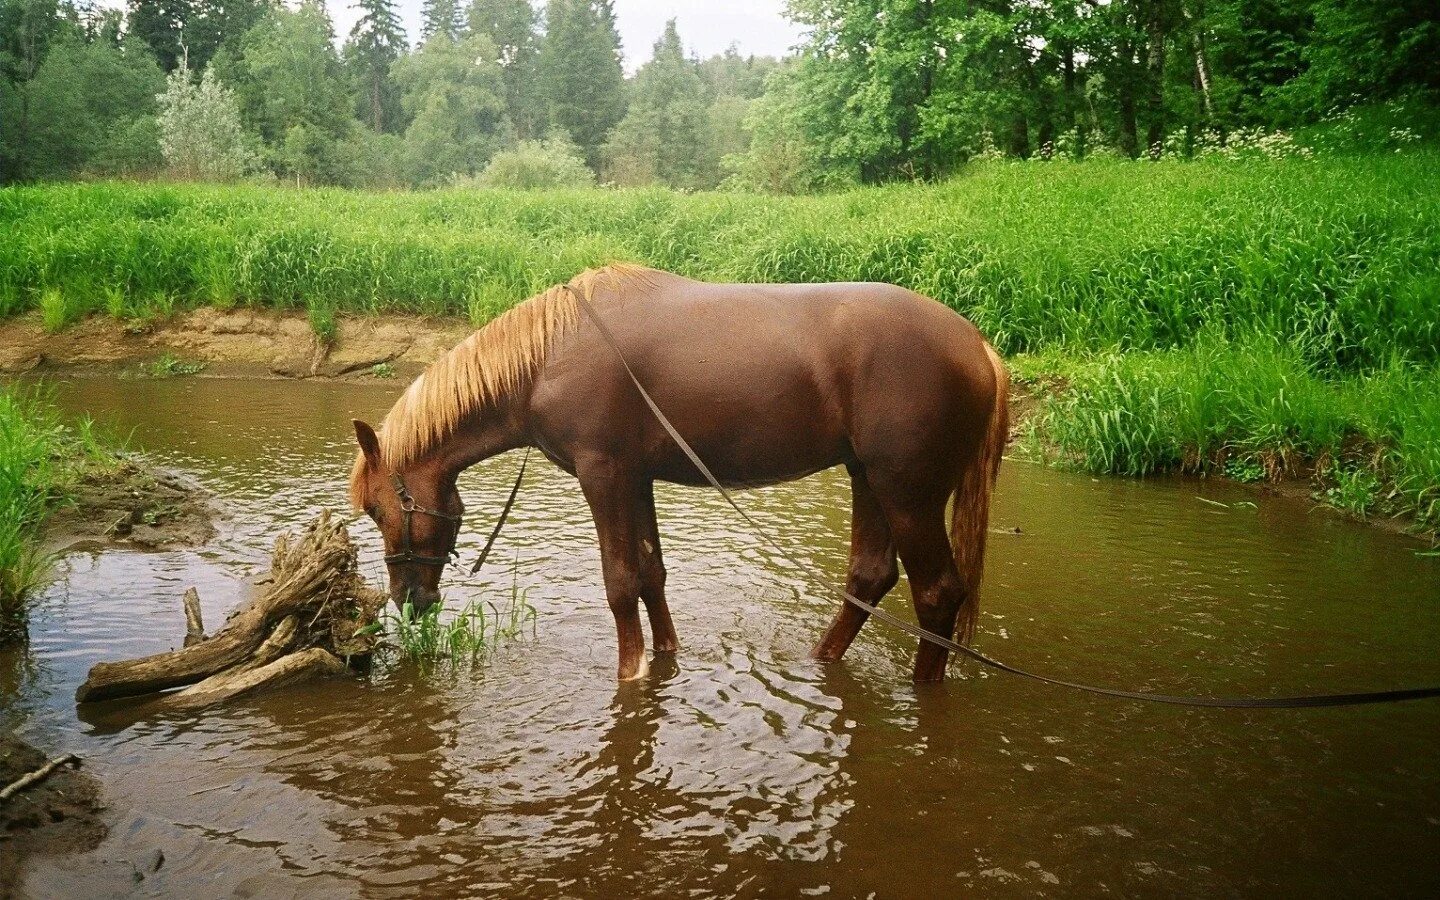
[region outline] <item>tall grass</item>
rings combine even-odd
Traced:
[[[1403,513],[1413,515],[1423,530],[1440,531],[1440,366],[1393,361],[1381,369],[1335,378],[1321,378],[1295,346],[1257,337],[1236,345],[1211,334],[1182,349],[1106,354],[1083,360],[1022,361],[1021,367],[1053,372],[1065,382],[1065,388],[1049,398],[1033,426],[1062,458],[1089,470],[1137,476],[1166,469],[1193,472],[1220,471],[1244,478],[1273,478],[1312,470],[1323,488],[1319,498],[1357,513]]]
[[[60,458],[66,435],[55,411],[41,392],[0,386],[0,644],[23,632],[25,599],[47,576],[53,560],[40,547],[37,534],[48,510],[63,496],[68,474]]]
[[[461,663],[482,664],[499,647],[522,638],[528,629],[534,636],[538,615],[524,592],[512,587],[509,603],[504,609],[494,604],[475,601],[450,614],[446,614],[441,603],[435,603],[423,613],[417,613],[411,603],[405,602],[398,616],[386,615],[385,625],[393,647],[402,658],[424,665],[432,665],[442,662],[453,665]]]
[[[1070,394],[1056,401],[1047,419],[1064,455],[1097,470],[1136,473],[1174,467],[1268,474],[1319,464],[1339,506],[1412,510],[1431,530],[1440,525],[1440,422],[1435,385],[1440,348],[1440,156],[1432,151],[1313,159],[981,164],[940,185],[893,185],[804,198],[647,190],[444,190],[424,194],[106,183],[11,187],[0,193],[0,317],[37,309],[46,327],[61,329],[90,312],[145,319],[195,305],[245,305],[305,310],[318,336],[332,339],[339,314],[385,312],[464,315],[479,323],[585,267],[623,258],[706,279],[752,281],[880,280],[898,283],[935,297],[971,317],[1002,351],[1083,359]]]
[[[1430,152],[1367,157],[1175,163],[979,164],[946,184],[868,188],[819,197],[789,198],[717,193],[686,195],[663,190],[448,191],[380,194],[338,190],[114,184],[13,187],[0,192],[0,316],[39,307],[57,328],[90,311],[144,318],[187,306],[244,304],[307,310],[318,331],[331,332],[336,313],[385,311],[466,315],[479,322],[586,266],[627,258],[702,278],[764,281],[885,280],[910,286],[969,314],[1006,353],[1048,349],[1155,349],[1183,346],[1208,329],[1236,338],[1257,332],[1284,338],[1315,366],[1351,369],[1383,365],[1397,349],[1418,362],[1440,359],[1440,157]]]

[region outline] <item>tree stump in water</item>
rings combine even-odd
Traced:
[[[356,569],[356,550],[343,523],[326,511],[304,529],[298,539],[287,533],[276,540],[270,574],[260,582],[266,586],[262,595],[233,612],[219,632],[203,638],[196,599],[186,598],[187,642],[182,649],[131,660],[95,664],[75,695],[79,703],[151,694],[179,687],[185,688],[163,699],[168,706],[199,707],[267,687],[348,670],[344,661],[368,657],[374,646],[374,624],[387,598],[367,585]]]

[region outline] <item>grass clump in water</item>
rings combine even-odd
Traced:
[[[45,389],[10,386],[0,387],[0,644],[23,636],[27,601],[36,589],[47,581],[55,559],[41,547],[41,533],[48,513],[67,499],[82,470],[91,466],[112,465],[116,454],[103,446],[88,418],[66,428]]]
[[[393,641],[393,646],[401,658],[424,665],[469,663],[473,665],[482,664],[500,647],[524,638],[527,632],[534,638],[537,626],[537,611],[528,601],[526,592],[512,588],[510,602],[503,609],[492,603],[473,601],[451,614],[445,614],[442,601],[434,604],[423,613],[416,614],[412,603],[405,603],[398,616],[390,614],[385,617],[385,624]]]
[[[151,363],[140,365],[139,370],[142,376],[153,378],[164,378],[195,375],[203,371],[206,367],[205,363],[197,361],[187,361],[167,352],[162,355]]]

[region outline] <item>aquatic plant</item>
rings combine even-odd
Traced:
[[[139,368],[141,374],[146,377],[161,378],[195,375],[207,368],[204,362],[184,360],[170,353],[166,352],[149,364],[142,364]]]
[[[446,614],[441,601],[418,614],[408,600],[397,615],[387,613],[383,623],[393,641],[394,648],[402,658],[422,664],[447,663],[482,663],[499,647],[524,637],[527,629],[534,638],[537,624],[537,612],[528,600],[527,593],[512,586],[509,602],[503,609],[490,602],[472,601],[453,613]]]

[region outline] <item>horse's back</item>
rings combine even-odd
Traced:
[[[993,377],[980,335],[968,321],[938,302],[896,286],[881,283],[773,284],[715,284],[658,273],[642,289],[597,290],[597,306],[630,364],[660,406],[722,479],[737,484],[783,481],[843,462],[928,468],[918,457],[948,455],[947,444],[962,444],[971,422],[983,422],[993,401]],[[612,454],[638,444],[652,457],[672,455],[653,463],[666,480],[694,481],[693,467],[671,449],[669,439],[638,400],[614,354],[592,329],[580,328],[558,347],[541,385],[541,406],[566,407],[566,413],[549,417],[573,423],[576,402],[565,398],[582,391],[594,432],[584,441],[588,447],[608,436]]]

